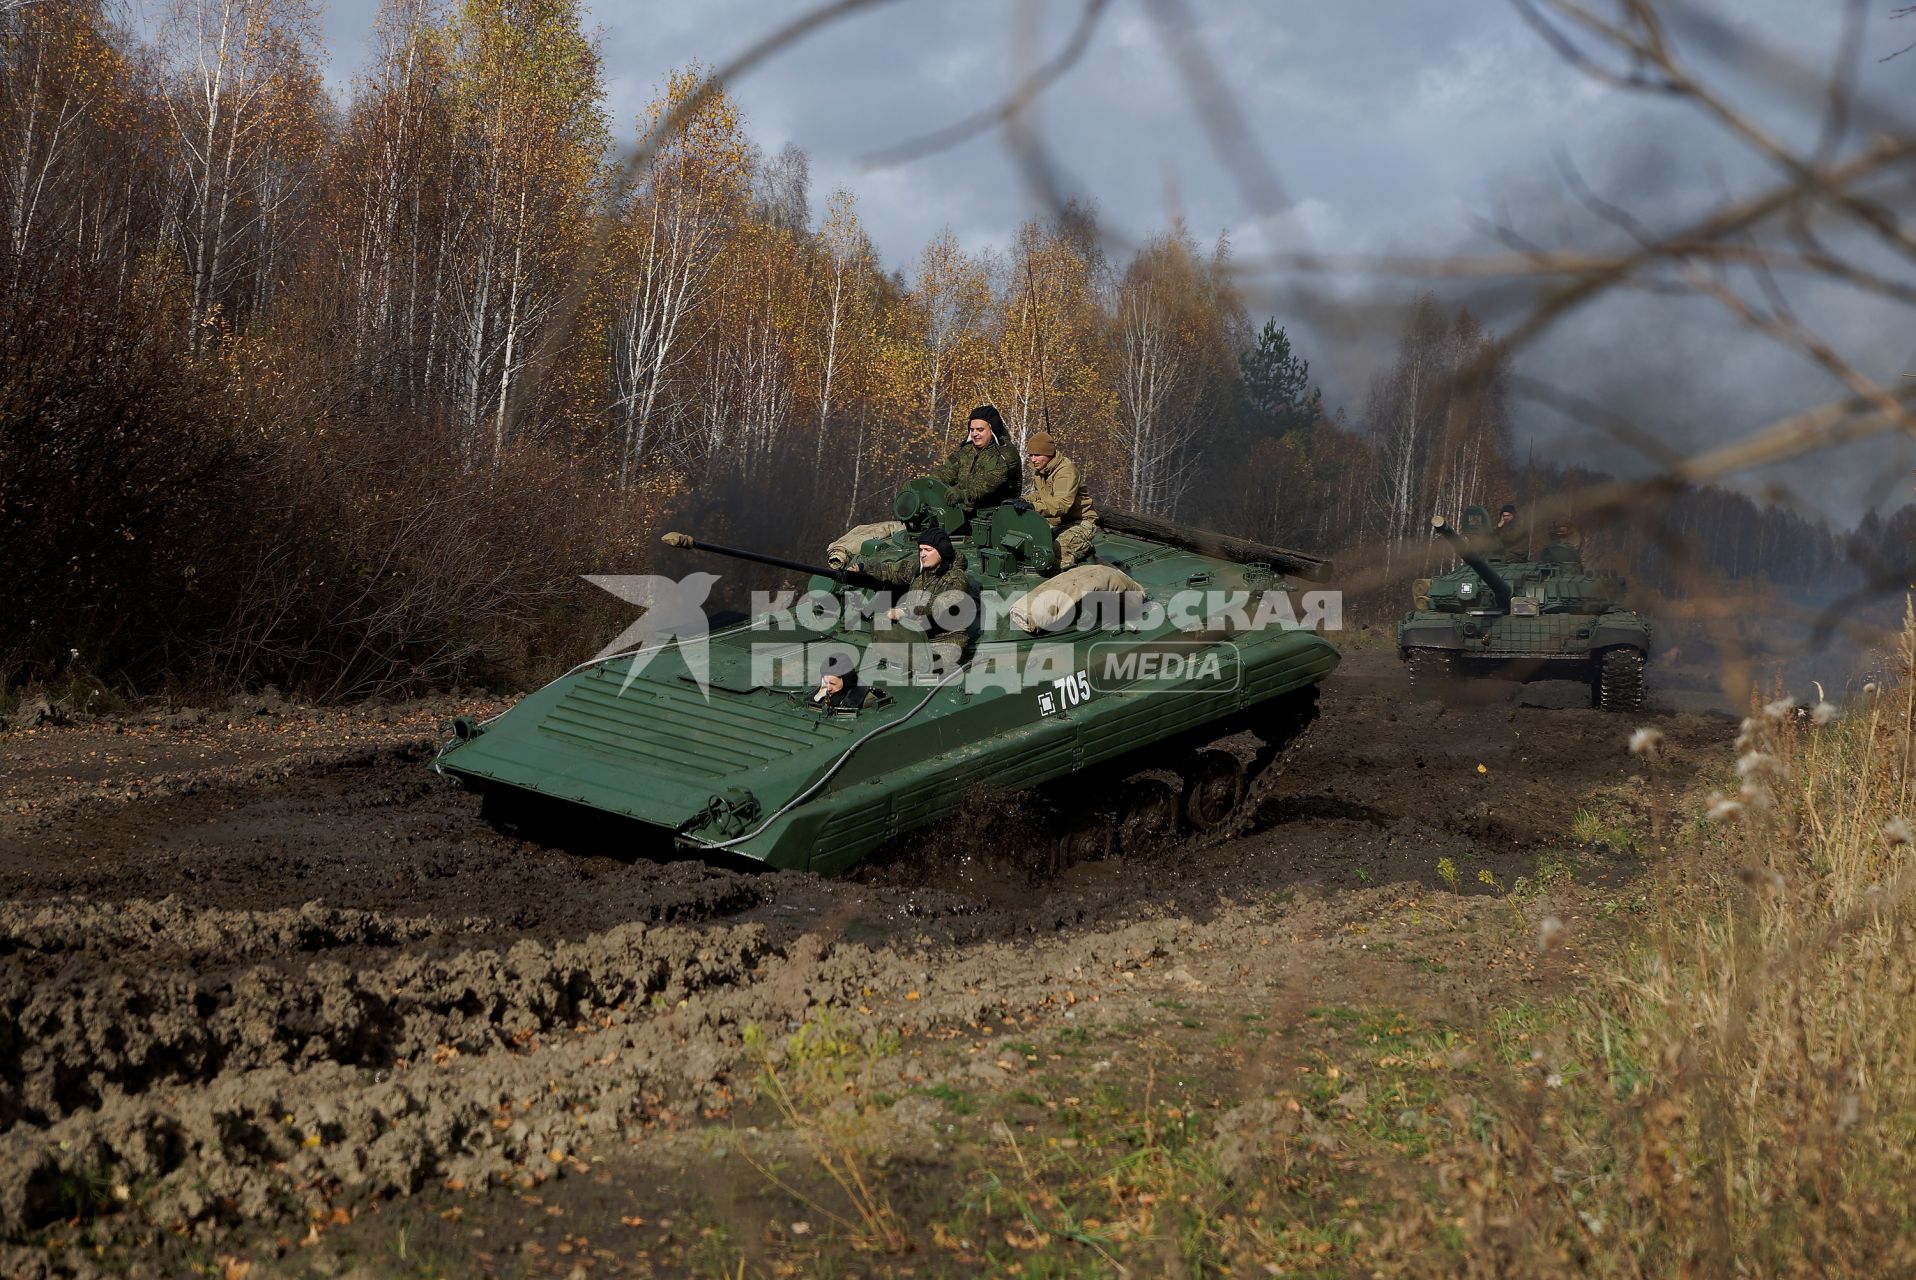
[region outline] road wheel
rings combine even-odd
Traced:
[[[1104,813],[1089,812],[1081,815],[1062,830],[1055,839],[1053,871],[1062,871],[1077,864],[1100,860],[1111,855],[1115,838],[1113,825]]]
[[[1640,651],[1625,647],[1607,650],[1602,656],[1597,683],[1597,703],[1605,712],[1633,712],[1641,709],[1645,692],[1644,670],[1646,659]]]
[[[1209,833],[1225,825],[1245,794],[1245,772],[1243,763],[1235,754],[1221,750],[1207,749],[1196,753],[1188,766],[1181,771],[1185,780],[1182,807],[1183,816],[1191,828],[1198,833]]]
[[[1169,784],[1157,778],[1144,778],[1131,788],[1116,833],[1117,848],[1126,856],[1133,856],[1175,839],[1178,833],[1179,795]]]

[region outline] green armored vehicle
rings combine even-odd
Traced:
[[[1636,711],[1643,703],[1645,666],[1652,650],[1650,622],[1624,604],[1625,580],[1584,566],[1578,546],[1561,541],[1544,546],[1534,558],[1495,559],[1484,550],[1487,515],[1480,506],[1466,512],[1466,531],[1461,536],[1441,515],[1432,517],[1432,527],[1456,548],[1465,566],[1415,585],[1414,607],[1397,626],[1397,646],[1416,690],[1444,696],[1469,677],[1491,677],[1517,681],[1574,680],[1589,685],[1592,706],[1615,712]]]
[[[1016,837],[1046,841],[1047,857],[1073,860],[1193,833],[1223,835],[1236,828],[1316,709],[1316,686],[1338,665],[1339,653],[1308,625],[1330,598],[1304,591],[1301,618],[1284,573],[1322,580],[1331,568],[1324,560],[1140,517],[1106,516],[1091,561],[1058,574],[1050,526],[1024,502],[981,510],[970,517],[948,502],[945,485],[920,479],[899,494],[892,511],[905,529],[864,543],[858,567],[827,569],[669,534],[667,544],[810,574],[804,595],[788,590],[739,624],[590,661],[488,722],[457,721],[433,768],[485,793],[484,812],[497,823],[543,838],[634,856],[737,855],[776,867],[840,873],[888,841],[936,823],[969,823],[1021,792]],[[977,609],[962,662],[944,663],[889,612],[902,598],[895,584],[940,537],[961,559]],[[821,680],[821,669],[850,674],[853,697]],[[924,629],[949,634],[950,617]]]

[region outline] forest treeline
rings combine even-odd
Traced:
[[[1428,513],[1561,490],[1592,477],[1516,453],[1497,335],[1428,294],[1408,305],[1394,362],[1353,406],[1329,407],[1279,320],[1254,321],[1234,281],[1228,244],[1202,245],[1176,224],[1116,262],[1084,206],[1023,224],[1005,247],[974,254],[947,231],[896,273],[882,266],[849,191],[814,196],[803,151],[762,152],[733,100],[696,66],[675,73],[638,120],[608,119],[603,69],[576,0],[383,0],[363,72],[340,103],[322,85],[316,11],[309,0],[178,0],[145,39],[114,25],[98,0],[42,0],[0,8],[0,194],[7,234],[0,266],[0,551],[14,605],[0,624],[0,678],[13,685],[78,669],[138,689],[167,681],[281,685],[336,697],[480,676],[519,680],[595,646],[608,616],[578,574],[643,568],[665,518],[799,551],[884,508],[896,486],[949,449],[971,404],[994,402],[1018,437],[1046,426],[1086,468],[1102,505],[1161,513],[1311,550],[1385,546],[1407,575],[1429,567]],[[1827,528],[1719,488],[1669,497],[1659,530],[1605,531],[1597,546],[1663,586],[1695,573],[1824,582],[1847,554]],[[642,166],[621,161],[643,138],[653,142]]]

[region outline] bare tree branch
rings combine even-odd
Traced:
[[[1066,75],[1082,59],[1111,0],[1086,0],[1066,45],[1022,79],[1009,95],[998,103],[950,125],[921,136],[862,156],[859,163],[868,168],[878,168],[903,163],[955,147],[995,126],[1005,124]]]
[[[1249,124],[1227,82],[1200,39],[1193,15],[1183,0],[1146,0],[1147,13],[1153,18],[1199,116],[1212,149],[1239,190],[1239,194],[1267,238],[1275,236],[1271,220],[1291,204],[1277,173],[1258,145]]]

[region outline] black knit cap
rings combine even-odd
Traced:
[[[940,554],[940,568],[947,567],[953,563],[955,552],[953,545],[947,533],[941,528],[934,526],[921,531],[917,535],[917,544],[930,546]]]
[[[1507,514],[1514,515],[1518,512],[1515,504],[1507,503],[1501,507],[1499,514]]]
[[[984,404],[977,407],[970,413],[967,422],[974,420],[985,420],[991,429],[995,438],[1003,440],[1006,434],[1006,427],[998,410],[990,404]]]

